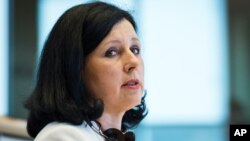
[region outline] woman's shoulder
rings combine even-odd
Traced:
[[[53,122],[44,127],[37,136],[34,141],[104,141],[104,139],[87,125],[88,124],[84,123],[80,125],[72,125],[67,123],[63,123]]]

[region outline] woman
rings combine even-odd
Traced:
[[[45,44],[41,57],[37,79],[37,83],[32,95],[27,101],[26,106],[30,112],[27,125],[28,133],[38,141],[97,141],[112,140],[125,141],[135,140],[134,134],[129,130],[137,126],[147,114],[146,106],[144,102],[144,67],[142,58],[140,53],[141,49],[140,42],[136,33],[136,25],[131,15],[127,12],[112,5],[101,2],[93,2],[95,3],[82,4],[71,8],[64,13],[59,19],[53,28]]]

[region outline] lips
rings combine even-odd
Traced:
[[[126,88],[136,89],[140,87],[140,83],[139,80],[136,79],[132,79],[128,81],[123,84],[122,83],[122,87],[128,87]]]

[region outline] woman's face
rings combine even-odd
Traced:
[[[124,112],[139,104],[140,104],[141,98],[144,88],[144,67],[143,60],[140,53],[141,49],[140,42],[134,29],[130,22],[124,19],[115,25],[114,25],[111,31],[103,40],[93,52],[89,54],[86,58],[86,62],[84,72],[85,80],[85,84],[89,92],[99,98],[103,100],[104,104],[104,112]]]

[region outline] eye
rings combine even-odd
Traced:
[[[139,55],[140,53],[140,48],[136,46],[132,47],[130,49],[135,55]]]
[[[118,49],[114,48],[116,47],[112,47],[110,48],[105,52],[105,56],[108,57],[112,57],[118,54]]]

